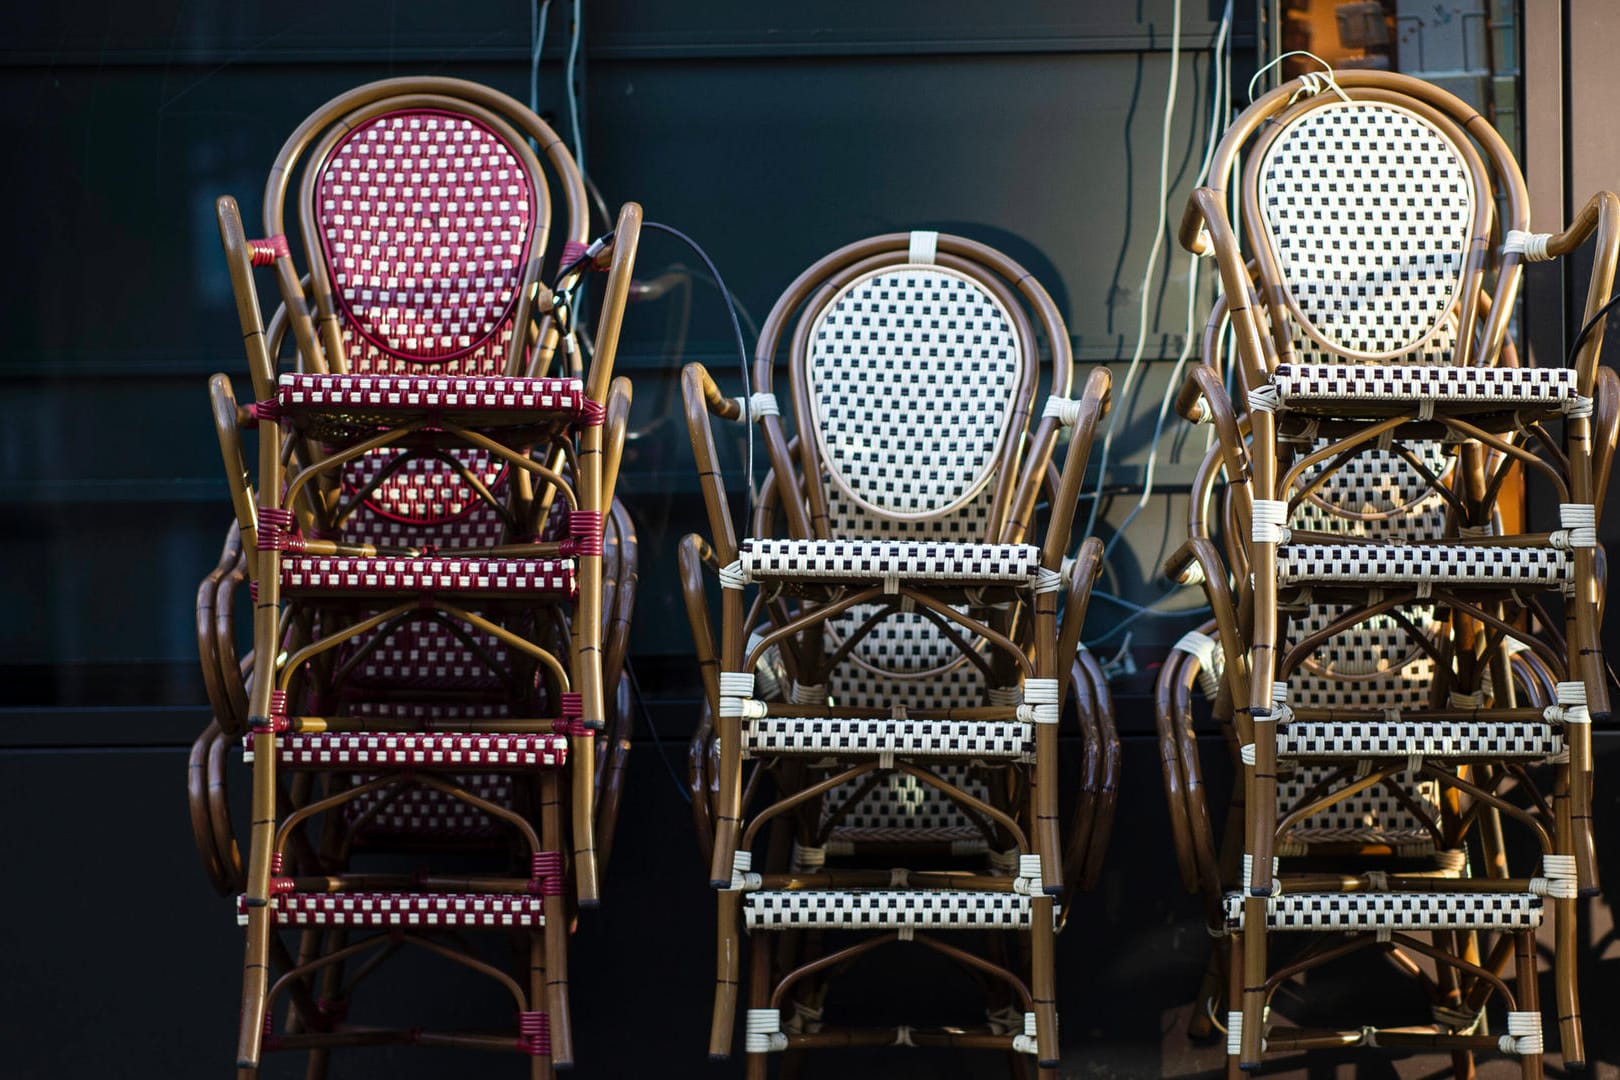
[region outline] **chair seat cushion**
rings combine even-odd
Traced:
[[[979,890],[917,889],[828,890],[796,889],[792,890],[762,890],[745,893],[743,900],[744,923],[751,930],[780,930],[813,928],[880,929],[911,927],[931,929],[1007,929],[1028,928],[1031,918],[1031,898],[1020,893]]]
[[[581,379],[568,378],[524,378],[499,376],[288,373],[279,378],[277,403],[282,415],[296,423],[326,412],[382,420],[397,420],[424,414],[496,414],[495,422],[535,423],[546,419],[544,413],[563,420],[582,417],[589,408]]]
[[[413,733],[322,733],[288,732],[277,737],[277,763],[288,768],[419,768],[463,771],[474,769],[509,771],[561,767],[567,760],[567,736],[559,734]],[[251,752],[253,735],[246,736],[245,747]]]
[[[1547,547],[1491,546],[1462,544],[1424,545],[1361,543],[1295,543],[1278,547],[1277,570],[1280,584],[1431,584],[1451,588],[1481,587],[1498,588],[1517,586],[1556,587],[1571,579],[1574,565],[1568,551]]]
[[[536,928],[544,925],[544,898],[532,894],[366,893],[284,893],[273,898],[274,919],[280,925],[298,927],[408,928]],[[239,901],[239,916],[246,911],[245,903]]]
[[[1033,761],[1034,741],[1032,724],[1014,720],[996,721],[955,721],[945,720],[767,717],[744,722],[743,745],[744,756],[767,756],[789,754],[856,756],[890,753],[903,757],[998,758]]]
[[[1032,545],[890,540],[807,540],[746,538],[739,545],[739,561],[745,577],[754,581],[805,580],[815,581],[880,582],[894,577],[902,581],[1031,585],[1040,577],[1040,550]]]
[[[432,556],[413,558],[286,555],[281,560],[282,588],[289,592],[334,594],[421,593],[533,594],[574,595],[576,587],[574,560],[568,559],[457,558]]]
[[[1474,930],[1529,929],[1540,926],[1543,915],[1542,897],[1529,893],[1501,893],[1379,892],[1335,893],[1304,892],[1267,898],[1267,928],[1280,931],[1303,930],[1373,931],[1384,927],[1393,930]],[[1244,905],[1242,894],[1234,893],[1225,896],[1227,926],[1234,931],[1243,929]]]
[[[1399,758],[1420,755],[1426,758],[1457,759],[1545,759],[1563,750],[1562,734],[1545,722],[1436,721],[1403,720],[1394,722],[1370,720],[1328,722],[1295,720],[1278,730],[1277,756],[1287,759]]]
[[[1446,412],[1506,411],[1524,407],[1568,411],[1579,404],[1575,370],[1563,368],[1458,367],[1449,365],[1402,364],[1280,363],[1270,379],[1283,407],[1307,409],[1318,404],[1366,403],[1387,412],[1414,408],[1426,398]]]

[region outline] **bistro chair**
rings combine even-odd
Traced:
[[[1242,772],[1241,867],[1222,908],[1229,950],[1228,1050],[1233,1067],[1260,1068],[1263,1053],[1351,1044],[1515,1053],[1526,1076],[1541,1075],[1543,1047],[1533,940],[1549,900],[1558,920],[1558,1011],[1565,1062],[1583,1060],[1573,964],[1575,897],[1596,889],[1591,829],[1591,721],[1609,713],[1597,633],[1601,591],[1595,525],[1612,432],[1593,443],[1601,318],[1567,367],[1519,367],[1507,340],[1523,263],[1562,256],[1597,236],[1588,315],[1595,315],[1613,286],[1620,201],[1601,193],[1563,234],[1530,234],[1524,182],[1503,140],[1463,101],[1409,76],[1359,71],[1292,81],[1257,100],[1227,131],[1181,225],[1183,246],[1216,257],[1233,340],[1239,414],[1215,365],[1194,370],[1178,403],[1185,417],[1213,424],[1227,488],[1225,556],[1196,534],[1167,569],[1175,579],[1206,584],[1218,619],[1219,661],[1202,640],[1188,642],[1213,692],[1229,695]],[[1459,1006],[1417,1029],[1312,1031],[1267,1025],[1268,998],[1289,974],[1365,948],[1425,955],[1438,964],[1437,993]],[[1528,527],[1504,494],[1517,474],[1558,497],[1557,527]],[[1271,934],[1333,931],[1346,937],[1280,967],[1267,958]],[[1317,852],[1384,856],[1384,862],[1283,874],[1280,857]],[[1524,830],[1541,851],[1540,864],[1510,874],[1500,826]],[[1482,1008],[1491,995],[1506,1003],[1506,1033],[1486,1034]],[[1527,766],[1551,765],[1553,799],[1535,794]],[[1226,211],[1227,185],[1235,183],[1242,241]],[[1407,867],[1400,856],[1431,857],[1438,865]]]
[[[258,1066],[269,995],[268,964],[276,927],[357,930],[500,928],[528,933],[528,988],[501,974],[520,1011],[519,1038],[449,1034],[429,1039],[528,1051],[537,1073],[571,1061],[566,994],[567,877],[581,903],[596,902],[594,736],[602,727],[602,538],[612,490],[604,481],[604,422],[615,398],[627,412],[629,387],[611,374],[639,231],[640,208],[626,205],[610,240],[586,247],[584,187],[560,139],[512,98],[457,79],[404,79],[362,86],[319,109],[283,146],[265,189],[266,239],[247,240],[233,199],[219,200],[219,220],[253,381],[259,446],[256,487],[234,491],[244,545],[254,547],[255,625],[246,746],[253,756],[253,817],[241,908],[248,930],[239,1067],[250,1075]],[[311,820],[346,806],[352,813],[339,852],[362,823],[440,816],[452,805],[465,823],[473,809],[510,827],[526,851],[520,876],[348,875],[329,857],[332,874],[302,874],[289,865],[322,866],[321,854],[297,840]],[[569,300],[582,268],[610,264],[590,369],[584,370]],[[298,365],[279,373],[254,288],[253,265],[273,266]],[[526,138],[543,149],[565,193],[571,226],[551,288],[540,279],[551,206],[546,180]],[[297,166],[303,166],[294,202],[310,271],[306,287],[283,231],[284,210]],[[304,803],[296,798],[302,772],[377,775]],[[505,780],[458,786],[456,775],[533,776],[511,790],[524,811],[501,805]],[[423,935],[403,939],[478,970],[480,963]],[[387,936],[324,952],[319,963],[334,965]],[[430,804],[398,798],[422,787],[439,792]],[[573,836],[571,867],[564,867],[563,829]],[[282,777],[291,777],[292,804],[280,799]]]
[[[1057,723],[1076,680],[1090,706],[1107,690],[1077,658],[1079,629],[1102,549],[1091,540],[1067,563],[1070,529],[1094,424],[1107,407],[1108,373],[1097,368],[1072,400],[1070,338],[1050,297],[1026,271],[998,251],[959,237],[919,231],[860,240],[821,259],[787,288],[762,327],[749,397],[727,399],[702,365],[687,365],[682,387],[712,538],[686,537],[679,555],[711,724],[694,743],[695,810],[718,896],[719,948],[711,1056],[729,1055],[740,988],[741,934],[753,935],[744,1044],[749,1077],[763,1077],[770,1053],[847,1045],[961,1046],[1031,1053],[1045,1076],[1058,1062],[1052,940],[1065,887],[1101,859],[1101,838],[1064,846],[1058,820]],[[916,942],[984,978],[992,988],[988,1021],[960,1028],[836,1029],[820,1020],[829,977],[892,941]],[[754,516],[754,535],[737,539],[715,453],[710,417],[760,422],[771,471]],[[1118,743],[1089,755],[1088,828],[1112,818],[1100,765]],[[1032,525],[1062,427],[1074,429],[1041,529]],[[775,357],[786,341],[794,439],[773,393]],[[1051,392],[1032,437],[1025,437],[1039,379],[1041,344],[1051,351]],[[705,597],[705,567],[722,586],[718,638]],[[959,931],[990,931],[988,946],[975,952]],[[826,945],[828,934],[858,932],[855,944]],[[1095,711],[1086,728],[1102,744]],[[758,939],[779,934],[780,951]]]

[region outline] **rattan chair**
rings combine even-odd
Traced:
[[[1065,696],[1078,684],[1094,737],[1103,687],[1078,657],[1078,634],[1101,546],[1088,540],[1072,567],[1063,560],[1092,430],[1107,404],[1107,372],[1093,370],[1080,397],[1070,400],[1070,339],[1050,298],[1028,273],[998,252],[962,238],[924,232],[881,236],[839,249],[804,272],[781,297],[762,329],[749,399],[726,399],[700,364],[683,373],[687,415],[713,538],[686,537],[679,554],[714,736],[694,742],[695,808],[719,898],[718,968],[711,1055],[730,1055],[738,994],[741,932],[781,934],[782,948],[753,948],[744,1046],[750,1076],[764,1076],[769,1053],[846,1045],[941,1045],[1023,1051],[1051,1070],[1058,1058],[1052,943],[1058,897],[1101,858],[1109,798],[1102,761],[1118,748],[1095,736],[1083,842],[1064,846],[1058,821],[1057,726]],[[979,973],[995,988],[989,1021],[965,1027],[835,1030],[818,1020],[827,976],[894,940],[917,942]],[[750,537],[736,540],[716,459],[709,417],[737,418],[760,420],[771,469]],[[1030,528],[1060,429],[1075,428],[1043,531]],[[1040,368],[1036,324],[1053,358],[1051,393],[1032,438],[1024,439]],[[796,439],[790,442],[773,389],[774,358],[786,337]],[[704,594],[704,565],[716,571],[723,590],[718,649]],[[983,950],[939,936],[964,930],[1015,940]],[[846,929],[863,937],[834,949],[823,938]],[[862,869],[885,857],[893,869]],[[1057,600],[1067,590],[1061,631]]]
[[[248,712],[254,767],[253,822],[242,909],[249,930],[239,1067],[256,1070],[267,1012],[268,962],[276,927],[374,929],[522,928],[531,940],[527,989],[502,974],[522,1013],[518,1039],[446,1034],[439,1041],[527,1050],[538,1072],[572,1060],[567,1021],[564,828],[573,834],[571,875],[581,904],[596,902],[594,734],[602,729],[602,535],[612,492],[604,482],[603,422],[615,396],[628,408],[628,384],[612,381],[612,364],[639,233],[640,208],[625,206],[607,251],[584,245],[584,188],[561,140],[512,98],[454,79],[413,79],[370,84],[335,99],[305,122],[278,154],[264,198],[267,239],[247,241],[232,199],[219,200],[219,220],[254,385],[259,435],[257,489],[235,492],[244,541],[256,547],[255,669]],[[303,876],[286,864],[330,865],[331,851],[289,850],[307,821],[343,807],[353,812],[346,833],[391,812],[425,821],[475,810],[512,828],[527,850],[523,874],[417,878],[343,873]],[[566,300],[580,268],[612,258],[589,372],[582,372]],[[571,223],[554,292],[540,281],[551,207],[545,178],[525,138],[544,148],[568,200]],[[254,289],[252,265],[273,265],[298,368],[278,374]],[[295,166],[303,165],[296,203],[311,275],[301,282],[281,225]],[[378,773],[377,777],[298,805],[296,773]],[[449,776],[535,774],[527,815],[499,804],[525,787],[494,779],[474,788]],[[481,971],[478,962],[425,936],[404,939]],[[292,775],[296,805],[277,813],[282,775]],[[401,805],[402,788],[437,790],[435,801]],[[567,525],[562,539],[544,538],[555,511]],[[571,812],[564,809],[560,770],[571,770]],[[560,375],[549,371],[560,341],[570,362]],[[364,946],[323,954],[328,965]],[[439,657],[423,680],[420,658]]]
[[[1600,323],[1568,367],[1517,367],[1505,343],[1523,262],[1564,255],[1597,233],[1589,316],[1613,286],[1620,200],[1602,193],[1565,234],[1529,234],[1524,184],[1508,149],[1485,121],[1452,95],[1411,77],[1352,71],[1332,80],[1295,80],[1261,98],[1234,123],[1214,153],[1210,186],[1194,192],[1180,234],[1185,247],[1217,257],[1246,416],[1235,414],[1215,366],[1196,370],[1179,401],[1184,416],[1214,423],[1229,489],[1225,562],[1198,536],[1167,569],[1211,586],[1242,768],[1244,819],[1239,890],[1223,900],[1230,950],[1228,1047],[1234,1067],[1258,1068],[1264,1051],[1365,1044],[1517,1053],[1526,1076],[1540,1075],[1543,1042],[1534,967],[1534,933],[1548,899],[1558,914],[1558,1010],[1566,1062],[1583,1058],[1573,976],[1574,897],[1596,888],[1591,832],[1590,721],[1609,712],[1597,636],[1600,596],[1595,523],[1612,434],[1593,442]],[[1463,1007],[1422,1030],[1325,1032],[1265,1027],[1268,996],[1289,973],[1368,946],[1429,955]],[[1342,873],[1281,874],[1277,857],[1297,851],[1367,853],[1370,818],[1388,855],[1435,854],[1450,863],[1449,875],[1359,866]],[[1558,529],[1521,528],[1499,495],[1517,471],[1558,494]],[[1345,931],[1346,942],[1279,969],[1267,963],[1270,933]],[[1495,821],[1525,827],[1544,857],[1510,877]],[[1554,797],[1525,809],[1506,795],[1537,761],[1554,766]],[[1515,650],[1529,649],[1555,685],[1545,708],[1516,700],[1538,678],[1515,679]],[[1476,1023],[1492,992],[1507,1004],[1507,1034],[1487,1036]],[[1241,244],[1224,206],[1241,154]],[[1499,935],[1476,963],[1466,941],[1483,931]],[[1192,777],[1184,757],[1166,776],[1185,791]],[[1477,838],[1484,859],[1471,866],[1461,851]],[[1449,935],[1451,947],[1429,945],[1413,933]],[[1499,976],[1514,960],[1515,987]]]

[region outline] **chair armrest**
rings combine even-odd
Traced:
[[[721,565],[728,565],[737,559],[737,539],[718,462],[710,415],[729,420],[741,420],[741,409],[735,400],[725,397],[702,364],[693,362],[683,367],[681,384],[688,430],[698,471],[716,557]]]
[[[1064,459],[1042,549],[1042,565],[1049,570],[1058,571],[1068,550],[1076,510],[1097,423],[1109,408],[1111,377],[1106,368],[1096,367],[1090,372],[1072,415],[1072,434]],[[1031,461],[1019,486],[1019,492],[1038,487],[1043,476],[1031,474],[1036,469],[1044,470],[1044,462]]]

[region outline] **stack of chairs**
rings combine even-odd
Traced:
[[[1559,1044],[1566,1066],[1584,1061],[1575,973],[1576,899],[1598,888],[1593,854],[1591,724],[1609,713],[1598,635],[1603,583],[1595,535],[1620,413],[1620,383],[1597,363],[1620,238],[1620,199],[1602,192],[1563,234],[1530,234],[1524,181],[1506,144],[1474,110],[1442,89],[1403,75],[1349,72],[1291,81],[1259,99],[1235,121],[1214,153],[1209,186],[1194,192],[1180,231],[1184,247],[1216,257],[1223,293],[1177,407],[1188,420],[1213,425],[1212,448],[1194,484],[1190,538],[1165,567],[1171,579],[1205,587],[1214,618],[1184,638],[1160,674],[1158,702],[1163,768],[1183,880],[1204,895],[1212,933],[1225,942],[1202,993],[1203,1028],[1224,1023],[1230,1072],[1255,1069],[1280,1052],[1363,1046],[1450,1051],[1457,1076],[1471,1075],[1476,1050],[1515,1054],[1526,1077],[1541,1076],[1545,1039],[1536,973],[1536,929],[1553,917]],[[1398,1025],[1366,1023],[1388,1013],[1388,995],[1368,984],[1353,1025],[1288,1026],[1269,1013],[1278,988],[1321,965],[1365,950],[1379,951],[1428,990],[1431,1012]],[[1596,237],[1585,333],[1567,365],[1522,366],[1509,334],[1523,263],[1564,256]],[[1238,779],[1223,842],[1215,837],[1194,736],[1193,690],[1202,689],[1228,736]],[[1516,484],[1557,499],[1555,511],[1530,498],[1525,521]]]
[[[332,1047],[408,1043],[524,1052],[537,1078],[572,1062],[565,946],[575,907],[598,901],[598,744],[623,662],[623,628],[633,594],[633,532],[623,512],[610,513],[631,392],[611,371],[639,236],[640,208],[627,203],[610,236],[588,246],[585,186],[562,141],[515,100],[473,83],[429,78],[385,80],[346,93],[315,112],[282,147],[265,190],[266,239],[247,239],[233,199],[220,199],[218,217],[257,401],[239,409],[222,375],[210,386],[237,518],[240,557],[228,549],[207,607],[216,623],[229,620],[232,590],[245,578],[254,592],[253,652],[231,680],[234,650],[214,632],[213,659],[222,694],[221,735],[200,749],[203,789],[213,786],[228,738],[239,734],[254,774],[246,861],[235,871],[221,798],[205,799],[217,869],[242,881],[239,914],[248,931],[237,1069],[255,1076],[265,1049],[310,1049],[317,1074]],[[385,1027],[347,1022],[348,990],[401,948],[432,954],[494,980],[513,1001],[504,1031],[435,1031],[420,1022]],[[586,268],[608,268],[588,369],[571,301]],[[547,285],[550,189],[530,143],[540,148],[565,199],[568,231]],[[467,931],[498,930],[516,944],[515,974],[474,954]],[[283,302],[267,330],[253,279],[253,266],[272,266]],[[300,274],[282,226],[290,196],[301,228],[308,275]],[[625,733],[608,742],[605,801],[616,802]],[[237,428],[257,427],[257,475],[250,484]],[[281,338],[296,352],[294,371],[277,370]],[[283,1000],[291,1003],[280,1029],[272,1019]],[[387,856],[410,851],[409,869]],[[604,637],[619,659],[604,664]]]
[[[846,1046],[974,1047],[1028,1056],[1048,1078],[1059,1061],[1053,942],[1073,891],[1098,871],[1110,822],[1118,749],[1102,673],[1077,645],[1102,546],[1087,539],[1073,562],[1064,559],[1094,426],[1107,407],[1108,372],[1096,368],[1071,400],[1071,341],[1053,301],[1032,276],[1001,252],[956,236],[919,232],[873,237],[836,250],[803,272],[778,300],[760,333],[749,395],[728,399],[700,364],[683,371],[686,413],[712,533],[682,540],[681,572],[706,695],[706,716],[692,745],[693,806],[718,899],[717,977],[710,1055],[730,1055],[740,995],[747,998],[743,1045],[749,1078],[764,1078],[773,1054]],[[954,1027],[838,1025],[837,978],[869,952],[907,941],[956,963],[986,986],[986,1013]],[[711,417],[760,423],[770,468],[752,512],[752,535],[737,539],[717,458]],[[1079,704],[1085,764],[1068,837],[1059,825],[1058,726],[1066,700]],[[776,356],[786,340],[793,432],[773,391]],[[1050,397],[1030,434],[1043,347],[1051,353]],[[705,588],[716,577],[721,591],[717,636]],[[1063,426],[1073,429],[1061,470],[1052,461]],[[743,934],[753,937],[746,989],[741,976]]]

